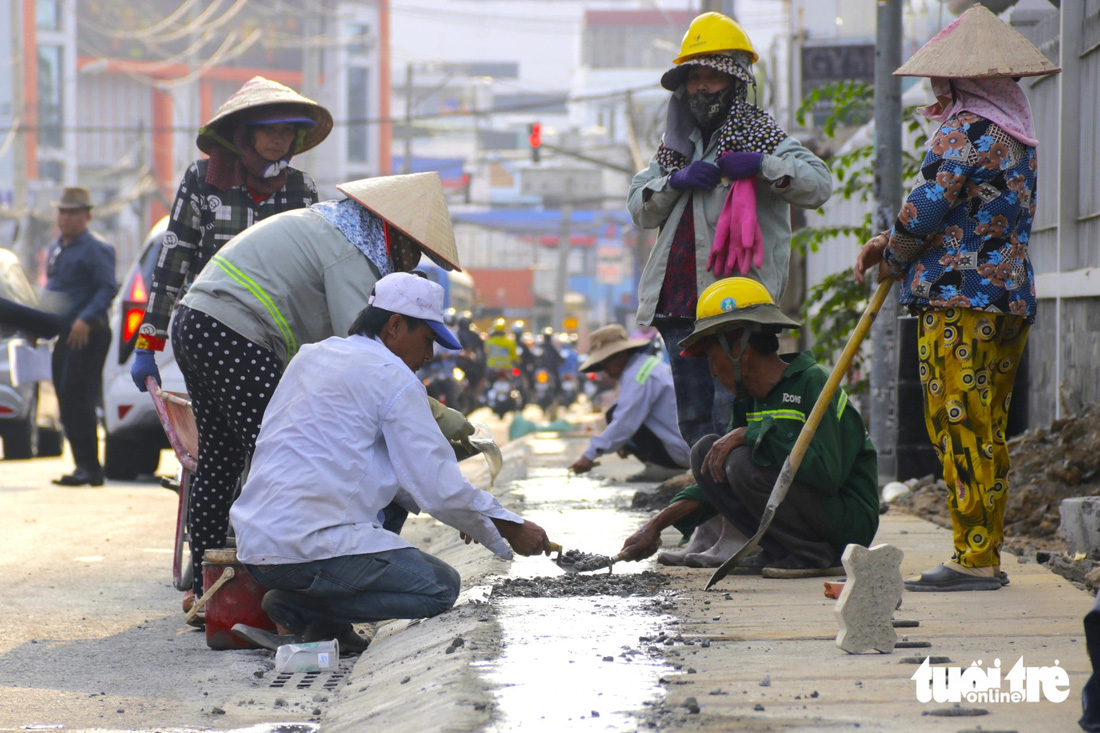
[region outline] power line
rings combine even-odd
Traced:
[[[467,118],[509,114],[558,106],[566,104],[624,97],[630,94],[658,89],[660,85],[650,84],[644,86],[584,95],[570,95],[555,97],[509,106],[484,109],[473,109],[454,113],[443,112],[415,115],[409,118],[392,116],[342,120],[334,121],[334,126],[348,126],[390,124],[403,124],[407,121],[417,122],[426,120]],[[20,126],[18,130],[27,132],[44,130],[87,133],[98,132],[133,132],[137,130],[160,132],[197,132],[199,125],[144,126],[88,125],[58,126],[37,125],[35,126]]]

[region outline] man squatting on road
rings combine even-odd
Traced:
[[[267,592],[261,606],[287,634],[278,635],[238,625],[235,631],[270,649],[289,642],[337,638],[342,650],[361,651],[368,644],[351,628],[353,623],[434,616],[454,606],[461,579],[453,568],[416,548],[398,534],[408,512],[425,512],[459,530],[464,540],[480,542],[499,557],[512,558],[512,550],[524,556],[551,552],[545,530],[503,508],[491,494],[474,488],[460,473],[454,451],[433,417],[425,389],[415,372],[432,357],[434,341],[453,351],[462,347],[443,323],[443,289],[439,285],[410,273],[396,273],[380,278],[368,303],[345,338],[335,337],[302,348],[288,366],[270,401],[258,436],[251,473],[230,513],[237,532],[238,559]]]
[[[707,435],[692,446],[691,467],[698,486],[684,492],[623,544],[626,559],[644,559],[658,550],[661,530],[676,523],[700,524],[717,511],[743,535],[754,535],[774,484],[829,374],[809,353],[778,355],[778,334],[781,329],[800,325],[784,315],[761,284],[747,278],[731,278],[713,283],[700,295],[694,329],[680,344],[686,357],[707,357],[711,374],[735,394],[733,417],[725,436]],[[844,572],[838,559],[847,544],[869,545],[878,527],[877,456],[860,415],[841,388],[829,406],[811,442],[784,503],[779,506],[769,530],[760,541],[762,551],[745,559],[737,570],[744,574],[760,574],[768,578],[795,578],[825,576]]]

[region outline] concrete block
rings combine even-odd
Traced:
[[[1060,504],[1060,532],[1067,545],[1067,552],[1072,556],[1082,552],[1094,559],[1100,559],[1100,497],[1079,497],[1062,500]]]
[[[857,654],[874,650],[884,653],[892,653],[897,639],[892,622],[893,613],[900,604],[903,587],[900,566],[904,553],[897,547],[887,544],[878,545],[869,549],[855,544],[849,544],[841,557],[847,578],[834,610],[840,629],[836,639],[837,646],[847,652]]]

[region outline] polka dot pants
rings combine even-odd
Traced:
[[[274,353],[246,339],[205,313],[181,305],[173,321],[172,334],[175,356],[183,374],[194,412],[199,439],[198,467],[191,484],[190,529],[195,594],[202,595],[202,559],[205,548],[224,548],[229,524],[229,511],[240,475],[253,451],[265,409],[281,377],[283,367]]]

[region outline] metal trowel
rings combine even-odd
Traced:
[[[625,558],[622,553],[613,556],[585,553],[576,550],[564,551],[561,545],[557,543],[550,543],[551,551],[557,553],[556,557],[551,558],[556,565],[567,573],[574,573],[591,572],[607,568],[610,574],[613,564]]]

